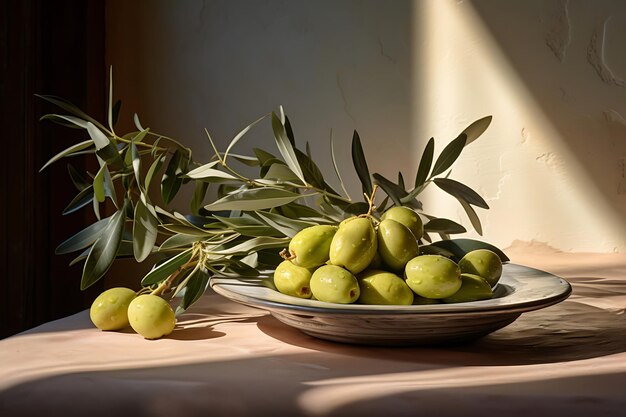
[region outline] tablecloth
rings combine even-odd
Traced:
[[[131,331],[103,332],[93,328],[86,311],[38,327],[0,341],[0,416],[250,416],[526,416],[626,416],[626,254],[596,254],[562,253],[541,245],[517,244],[506,250],[512,261],[545,270],[565,278],[574,286],[570,298],[559,304],[522,315],[514,323],[475,342],[442,347],[373,347],[346,345],[316,339],[284,325],[264,311],[236,304],[210,292],[180,318],[178,326],[169,337],[149,342]]]

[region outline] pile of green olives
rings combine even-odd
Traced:
[[[353,303],[387,305],[402,305],[468,302],[492,298],[493,290],[502,273],[502,262],[497,254],[487,249],[480,249],[469,252],[457,263],[441,255],[420,254],[418,241],[423,236],[423,224],[418,214],[410,208],[397,206],[386,211],[379,222],[368,216],[355,216],[342,221],[338,226],[318,225],[303,229],[292,238],[288,247],[289,256],[276,267],[273,278],[275,286],[281,293],[300,298],[310,298],[326,302],[346,304]]]
[[[90,318],[96,327],[102,330],[120,330],[130,326],[133,330],[147,339],[157,339],[171,333],[175,327],[176,321],[175,314],[167,301],[157,295],[149,294],[138,295],[134,290],[128,288],[118,287],[104,291],[94,301],[90,309]]]

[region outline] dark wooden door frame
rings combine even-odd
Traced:
[[[104,1],[60,0],[6,0],[0,3],[0,145],[0,198],[0,337],[4,337],[47,321],[65,316],[85,308],[101,289],[97,284],[85,293],[79,290],[80,266],[68,267],[71,256],[54,256],[54,247],[89,222],[85,211],[68,216],[60,214],[75,192],[68,181],[66,163],[59,163],[39,174],[38,169],[56,152],[86,137],[84,132],[37,121],[43,114],[58,110],[34,97],[35,93],[59,95],[72,101],[88,113],[102,119],[105,113],[106,70],[104,60]],[[74,157],[71,164],[84,170],[89,162]]]

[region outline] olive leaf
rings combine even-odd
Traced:
[[[87,140],[76,144],[60,152],[47,161],[44,165],[39,171],[40,172],[53,163],[60,159],[64,157],[73,156],[77,152],[89,148],[94,145],[92,140]]]
[[[207,182],[199,181],[195,181],[195,188],[193,196],[190,205],[191,212],[194,214],[198,214],[201,207],[203,207],[203,204],[209,184]]]
[[[146,204],[141,199],[135,204],[135,209],[133,223],[133,252],[137,262],[142,262],[149,256],[153,249],[157,239],[157,228],[159,224],[158,220],[148,208]]]
[[[187,282],[184,286],[185,290],[182,301],[175,311],[177,316],[183,313],[203,295],[208,286],[210,276],[206,268],[197,268],[186,278]]]
[[[101,234],[108,224],[111,218],[109,217],[95,222],[85,228],[64,241],[55,249],[55,254],[64,254],[74,252],[85,248],[93,244]]]
[[[463,131],[462,133],[466,134],[467,138],[466,141],[466,145],[471,143],[484,133],[489,126],[492,120],[492,116],[486,116],[474,122]]]
[[[115,258],[122,239],[122,235],[126,216],[126,202],[124,207],[116,212],[110,219],[106,227],[94,243],[90,250],[84,265],[81,283],[81,289],[83,290],[89,287],[99,280],[110,268]]]
[[[428,221],[424,226],[424,230],[429,232],[433,232],[449,234],[465,233],[467,230],[461,225],[451,220],[443,218],[435,218]]]
[[[373,189],[369,169],[367,164],[358,132],[355,130],[353,134],[352,145],[352,158],[355,169],[362,185],[363,193],[369,196],[372,194]]]
[[[223,155],[223,163],[226,163],[226,160],[231,150],[240,139],[257,124],[261,121],[265,119],[268,115],[264,115],[247,126],[236,135],[231,141],[229,145]]]
[[[193,235],[183,234],[175,234],[167,239],[160,245],[159,250],[162,251],[184,247],[189,246],[199,240],[198,236]]]
[[[90,186],[90,184],[71,164],[67,164],[68,173],[72,182],[76,188],[80,191],[81,191]]]
[[[460,155],[463,149],[466,144],[467,135],[465,133],[461,133],[458,137],[448,144],[443,150],[437,159],[434,165],[433,170],[430,176],[431,178],[440,174],[450,168]]]
[[[190,248],[168,259],[157,265],[149,272],[145,275],[141,282],[142,286],[149,286],[160,283],[167,278],[178,269],[184,265],[191,259],[192,253],[192,248]]]
[[[187,154],[179,149],[176,149],[169,162],[161,182],[161,192],[162,198],[165,204],[169,204],[178,192],[183,182],[182,178],[178,177],[186,170],[188,159]]]
[[[474,250],[483,249],[491,250],[499,256],[502,262],[508,262],[510,260],[504,252],[495,246],[488,243],[476,240],[463,238],[459,238],[455,239],[445,240],[435,242],[427,246],[440,248],[444,249],[453,254],[452,259],[457,263],[466,254]]]
[[[272,127],[276,143],[279,151],[284,158],[285,162],[294,173],[301,180],[303,184],[306,184],[306,180],[299,164],[292,145],[286,133],[285,128],[276,114],[273,111],[271,116],[272,120]]]
[[[90,122],[97,127],[102,130],[106,130],[106,128],[96,120],[94,119],[70,102],[62,98],[56,96],[50,95],[43,95],[35,94],[36,97],[38,97],[55,105],[85,121]]]
[[[72,213],[91,203],[94,197],[94,190],[92,185],[90,185],[79,192],[65,208],[61,214],[65,215]]]
[[[478,234],[482,236],[483,232],[481,223],[479,218],[476,212],[470,204],[462,198],[458,197],[457,198],[459,202],[465,211],[472,225]]]
[[[303,195],[289,191],[277,188],[264,187],[239,191],[228,195],[204,207],[209,211],[225,210],[242,210],[251,211],[270,208],[280,206],[300,199]]]
[[[422,155],[416,175],[415,181],[414,185],[416,189],[424,184],[427,178],[430,171],[434,154],[434,138],[430,138],[426,146]]]
[[[433,180],[438,187],[447,193],[458,199],[462,199],[466,202],[481,208],[488,209],[489,207],[485,200],[477,193],[469,187],[457,181],[447,178],[437,178]]]

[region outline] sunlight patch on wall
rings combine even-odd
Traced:
[[[625,229],[622,221],[608,205],[568,146],[567,141],[547,118],[469,2],[446,0],[429,0],[415,3],[413,36],[421,51],[413,56],[413,67],[419,79],[413,86],[414,108],[419,110],[414,119],[413,132],[421,141],[412,145],[418,158],[429,135],[435,135],[437,153],[465,127],[475,120],[489,114],[493,115],[493,122],[483,137],[469,146],[454,166],[450,178],[457,179],[478,191],[489,203],[491,210],[476,209],[483,223],[484,239],[502,247],[510,245],[513,240],[540,241],[564,251],[626,251]],[[447,216],[471,229],[467,216],[455,200],[432,185],[424,194],[425,207],[429,212]],[[542,47],[547,55],[554,53],[543,44],[529,47]],[[481,238],[474,232],[471,237]]]

